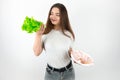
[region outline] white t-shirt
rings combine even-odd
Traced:
[[[42,41],[44,44],[45,51],[47,59],[47,63],[52,66],[56,68],[59,68],[64,67],[69,63],[71,58],[70,57],[68,51],[70,48],[71,46],[71,48],[73,47],[73,43],[74,41],[72,35],[69,31],[65,31],[65,33],[71,37],[71,38],[68,37],[63,34],[62,31],[58,30],[56,30],[52,29],[48,34],[42,36]]]

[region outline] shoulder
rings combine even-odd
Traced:
[[[65,34],[68,35],[73,41],[73,38],[72,33],[67,30],[65,30]]]
[[[51,30],[47,33],[42,35],[42,38],[45,39],[49,36],[54,34],[52,34],[53,32],[53,30]]]

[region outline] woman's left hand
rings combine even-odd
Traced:
[[[93,59],[89,55],[85,54],[85,52],[82,51],[73,51],[73,50],[70,51],[71,54],[72,54],[72,55],[76,61],[74,61],[76,64],[78,62],[82,63],[82,64],[90,64],[93,63]],[[76,62],[76,61],[78,61]]]
[[[80,58],[82,64],[89,64],[93,63],[93,60],[89,57],[87,55],[83,55],[85,56]]]

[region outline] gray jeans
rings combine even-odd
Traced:
[[[75,74],[73,66],[70,67],[70,68],[63,72],[59,72],[55,71],[52,70],[47,67],[46,70],[45,75],[45,79],[43,80],[75,80]]]

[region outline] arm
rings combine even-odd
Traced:
[[[79,51],[77,50],[73,50],[71,51],[72,57],[75,63],[88,64],[94,63],[93,62],[93,60],[89,55],[84,52],[80,50]]]
[[[42,25],[40,30],[36,32],[35,40],[33,46],[33,50],[35,55],[38,56],[42,53],[43,47],[42,39],[42,35],[45,29],[44,26],[43,27]]]
[[[68,52],[70,57],[71,57],[72,48],[70,48]]]

